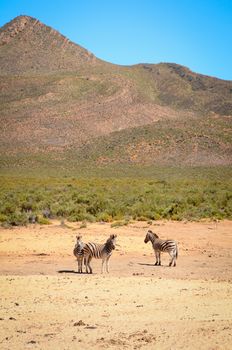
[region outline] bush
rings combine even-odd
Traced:
[[[28,218],[26,214],[17,211],[14,213],[9,215],[7,219],[7,223],[13,226],[23,226],[27,225],[28,221]]]
[[[115,221],[113,225],[118,226],[127,224],[130,218],[145,221],[165,219],[180,220],[186,219],[191,220],[198,220],[205,218],[232,219],[232,178],[220,175],[221,181],[214,180],[219,176],[217,171],[211,173],[205,177],[201,175],[201,169],[197,169],[194,176],[187,177],[178,172],[178,176],[163,179],[164,174],[158,178],[147,179],[143,178],[100,179],[62,179],[50,178],[46,179],[0,178],[0,222],[12,225],[24,225],[28,222],[30,217],[35,217],[39,214],[39,220],[42,224],[41,217],[47,207],[52,218],[63,218],[73,221],[91,222],[98,221],[110,222]]]
[[[0,222],[3,223],[7,223],[8,217],[8,216],[4,214],[0,214]]]
[[[94,222],[96,221],[96,218],[92,215],[88,213],[87,213],[84,211],[83,211],[79,213],[74,213],[70,215],[67,217],[68,221],[73,222],[83,221]]]
[[[38,216],[37,222],[39,223],[37,224],[44,225],[48,225],[52,223],[48,220],[50,219],[45,218],[42,216]]]
[[[138,216],[136,219],[139,221],[146,221],[149,219],[147,217],[143,216]]]
[[[112,216],[105,212],[98,214],[97,217],[97,221],[108,222],[112,222],[113,218],[112,220]]]

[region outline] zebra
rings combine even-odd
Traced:
[[[161,257],[161,252],[168,252],[171,258],[169,264],[171,267],[173,262],[173,266],[176,266],[176,260],[178,256],[178,247],[176,241],[172,240],[164,240],[160,239],[156,233],[154,233],[150,230],[149,229],[144,239],[144,243],[151,241],[155,254],[156,258],[156,262],[155,265],[161,265],[161,260],[160,255]]]
[[[106,272],[109,273],[109,259],[112,254],[112,252],[115,248],[116,240],[117,235],[112,234],[107,240],[104,244],[99,244],[90,242],[86,244],[85,245],[83,249],[84,255],[85,260],[86,272],[92,273],[92,268],[90,265],[90,263],[93,257],[97,259],[102,259],[102,263],[101,272],[102,274],[103,272],[104,263],[106,262]]]
[[[78,272],[80,273],[84,272],[82,270],[83,257],[84,259],[83,249],[85,245],[82,241],[82,236],[76,236],[77,241],[74,248],[73,253],[76,258],[77,258],[78,266]]]

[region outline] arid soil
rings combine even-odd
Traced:
[[[79,229],[80,223],[61,225],[57,221],[48,226],[31,225],[25,228],[0,229],[0,293],[1,297],[0,318],[0,349],[154,349],[232,349],[232,268],[232,222],[226,221],[217,223],[213,222],[190,223],[164,222],[154,222],[151,226],[144,222],[138,222],[118,228],[111,228],[109,224],[90,224],[85,228]],[[104,242],[110,233],[118,234],[117,247],[110,260],[110,274],[100,274],[101,260],[92,260],[93,275],[77,274],[77,264],[72,253],[77,233],[81,233],[84,241]],[[154,256],[151,245],[143,242],[148,227],[164,238],[173,238],[179,242],[179,255],[176,267],[168,267],[169,256],[163,253],[161,267],[154,266]]]

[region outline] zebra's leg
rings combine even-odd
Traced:
[[[109,255],[106,259],[106,270],[108,274],[109,272],[109,260],[110,256]]]
[[[92,269],[90,265],[90,260],[91,262],[92,258],[90,255],[87,260],[87,264],[89,269],[89,273],[92,274]]]
[[[89,256],[85,256],[87,257],[84,257],[84,261],[86,269],[86,273],[90,272],[88,270],[88,264]]]
[[[170,265],[171,267],[174,260],[175,256],[175,252],[174,251],[170,251],[172,252],[169,252],[169,254],[171,258],[169,263],[169,267]],[[175,263],[174,261],[174,265],[175,267]]]
[[[175,250],[174,255],[174,262],[173,266],[175,267],[176,266],[177,254],[177,250]]]
[[[161,266],[161,253],[159,250],[158,255],[158,265]]]
[[[83,260],[82,257],[79,257],[78,262],[78,272],[81,273],[82,273],[82,264]]]
[[[104,264],[106,260],[105,256],[103,259],[102,257],[102,263],[101,272],[103,275],[104,265]]]
[[[86,259],[87,258],[83,257],[83,262],[86,267]],[[82,271],[83,273],[83,270]]]
[[[159,265],[158,264],[158,251],[155,251],[156,261],[155,266]]]
[[[80,273],[80,259],[76,259],[78,260],[78,273]]]
[[[77,261],[77,270],[79,273],[79,262],[77,258],[76,257]]]
[[[85,272],[88,273],[87,266],[87,257],[84,256],[84,262],[85,268]]]
[[[80,273],[84,272],[82,271],[83,261],[83,257],[81,257],[80,262]]]

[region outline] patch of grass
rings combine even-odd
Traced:
[[[123,220],[121,221],[116,221],[111,224],[111,227],[114,228],[121,227],[122,226],[126,226],[130,223],[129,222],[128,220]]]

